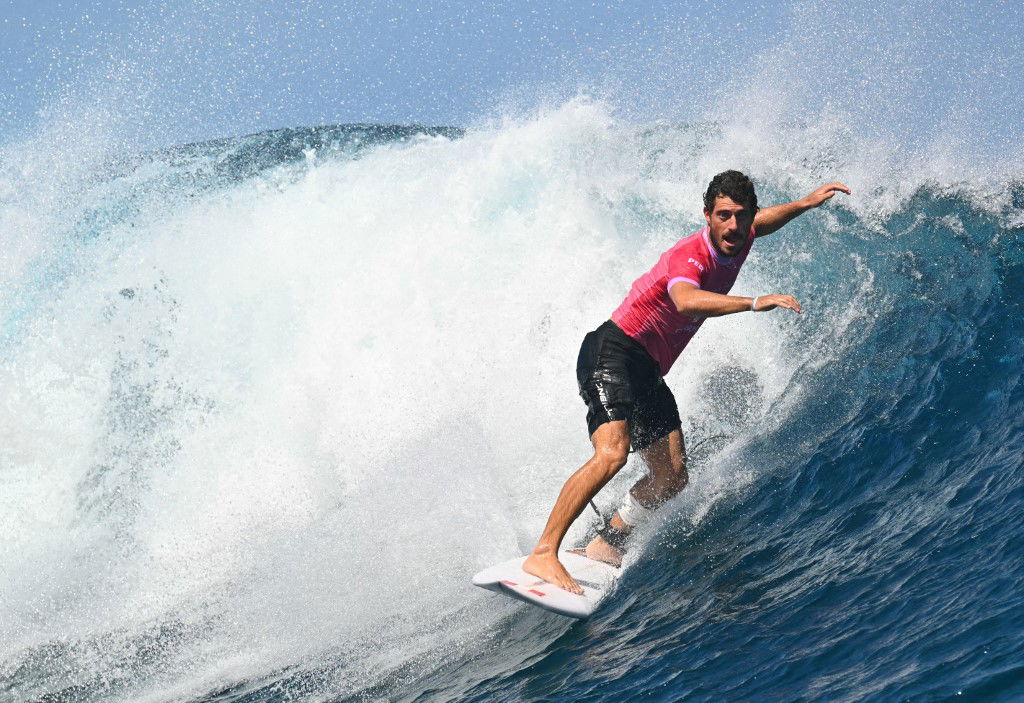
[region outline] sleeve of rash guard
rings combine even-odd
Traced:
[[[666,287],[667,291],[671,290],[672,286],[680,282],[689,282],[701,289],[705,268],[704,264],[697,261],[695,257],[684,250],[674,252],[668,263],[668,281]]]

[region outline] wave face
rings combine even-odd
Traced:
[[[0,178],[3,288],[0,292],[0,564],[0,692],[14,700],[717,700],[1014,700],[1024,696],[1023,388],[1024,188],[1018,178],[948,177],[927,161],[889,162],[838,127],[685,125],[620,123],[603,105],[576,99],[536,116],[467,131],[365,126],[284,130],[133,156],[86,148],[67,166],[66,136],[48,135],[4,148]],[[641,534],[617,591],[591,620],[575,624],[471,587],[473,571],[531,548],[562,481],[589,455],[583,407],[575,393],[574,363],[581,337],[601,322],[659,253],[700,225],[700,195],[713,173],[732,166],[749,172],[764,204],[799,197],[824,181],[840,177],[855,189],[758,243],[734,290],[738,293],[792,292],[806,314],[735,315],[707,323],[667,378],[679,401],[693,456],[692,485]],[[597,499],[610,508],[642,468],[633,461]]]

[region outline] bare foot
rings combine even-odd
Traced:
[[[615,547],[609,544],[604,538],[599,535],[589,542],[584,551],[586,556],[591,559],[609,564],[618,568],[621,564],[623,552]]]
[[[539,554],[534,551],[525,561],[522,567],[524,571],[565,590],[579,595],[583,595],[583,589],[570,575],[553,553]]]

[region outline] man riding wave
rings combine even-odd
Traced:
[[[653,268],[635,281],[625,300],[601,326],[584,337],[576,368],[580,393],[588,407],[587,421],[595,454],[565,482],[537,544],[524,563],[523,570],[571,592],[581,594],[582,589],[556,558],[567,529],[593,497],[626,463],[630,446],[641,455],[649,470],[627,493],[622,505],[585,548],[587,557],[619,565],[626,539],[632,529],[646,521],[654,510],[680,492],[687,484],[686,454],[677,405],[663,378],[706,318],[748,311],[761,312],[783,307],[801,314],[800,302],[789,294],[772,294],[749,297],[727,295],[756,238],[775,232],[803,212],[819,206],[838,192],[849,194],[851,190],[839,182],[828,183],[800,200],[759,209],[753,184],[745,174],[731,170],[714,176],[704,196],[705,228],[677,242],[661,256]]]

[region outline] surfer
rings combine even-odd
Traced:
[[[661,256],[653,268],[634,282],[628,296],[607,321],[584,337],[577,364],[577,377],[581,395],[588,407],[587,422],[595,454],[565,482],[537,544],[521,568],[546,581],[576,594],[583,591],[557,558],[558,549],[569,527],[595,495],[627,462],[630,446],[641,455],[649,470],[627,493],[623,503],[584,549],[589,558],[619,565],[629,531],[648,520],[652,512],[682,490],[688,482],[685,446],[676,402],[663,377],[706,318],[748,311],[761,312],[782,308],[801,313],[800,302],[790,294],[771,294],[748,297],[727,295],[756,238],[775,232],[803,212],[821,205],[839,192],[850,194],[850,189],[838,182],[825,184],[805,197],[789,203],[758,209],[755,189],[748,176],[730,169],[713,177],[704,196],[705,228],[677,242]]]

